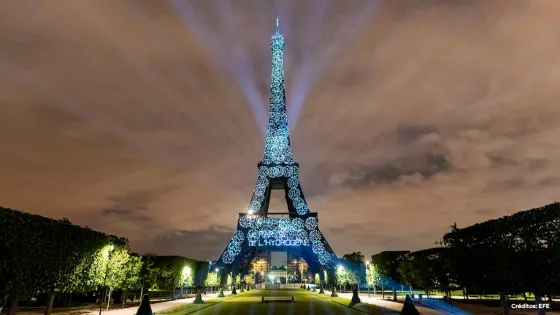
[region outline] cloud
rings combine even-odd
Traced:
[[[146,241],[145,239],[131,241],[131,247],[141,249],[140,254],[152,253],[156,253],[160,255],[177,255],[190,257],[203,260],[211,258],[216,259],[227,245],[234,231],[233,229],[226,227],[212,225],[205,229],[193,231],[177,230],[170,234]],[[201,247],[199,244],[205,244]]]
[[[255,184],[264,141],[258,125],[266,122],[259,109],[267,108],[270,67],[269,39],[274,27],[274,18],[279,11],[286,40],[286,83],[289,101],[300,100],[300,104],[288,104],[293,125],[291,140],[295,157],[300,163],[300,180],[311,210],[319,213],[321,229],[338,254],[359,250],[368,255],[382,250],[430,248],[454,223],[463,226],[556,201],[560,170],[560,128],[558,43],[555,30],[560,4],[553,1],[378,1],[362,24],[357,22],[367,0],[343,6],[334,2],[322,10],[311,2],[284,2],[276,9],[272,2],[241,0],[232,3],[231,23],[220,22],[221,9],[206,1],[195,2],[192,13],[204,20],[205,25],[186,24],[185,16],[168,2],[138,1],[131,3],[100,0],[84,6],[71,0],[43,3],[22,0],[0,3],[0,197],[1,205],[52,217],[67,217],[74,222],[130,238],[134,251],[187,255],[199,258],[216,259],[231,236],[240,212],[245,212]],[[284,210],[284,198],[274,198],[274,211]]]
[[[449,169],[450,167],[446,157],[442,155],[429,153],[429,154],[417,156],[407,156],[385,163],[362,168],[362,169],[355,171],[356,176],[352,176],[343,184],[352,185],[367,183],[380,184],[389,184],[405,176],[419,175],[423,178],[429,178],[438,173]]]

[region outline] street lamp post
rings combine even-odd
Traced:
[[[218,292],[219,290],[219,288],[222,287],[221,278],[218,276],[220,275],[219,272],[219,268],[217,268],[219,267],[215,268],[216,276],[218,285],[217,290]]]
[[[103,283],[103,287],[104,289],[106,285],[107,275],[108,275],[109,263],[111,253],[114,249],[114,245],[110,244],[112,245],[109,245],[107,255],[106,268]],[[103,294],[100,299],[99,315],[101,315],[103,306],[103,301],[105,294]]]
[[[185,266],[183,269],[181,288],[181,296],[183,297],[185,294],[185,282],[187,282],[190,277],[191,271],[190,267],[189,266]],[[188,288],[187,286],[187,290],[188,292]]]
[[[344,267],[341,265],[338,266],[338,271],[341,276],[343,271],[344,273]],[[339,284],[339,291],[342,292],[342,283],[340,283]],[[342,282],[346,279],[342,279],[342,278],[342,276],[337,277],[340,278],[343,280],[340,282]]]

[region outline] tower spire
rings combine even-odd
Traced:
[[[283,61],[284,45],[284,38],[279,30],[279,17],[276,20],[276,31],[271,40],[272,62],[271,84],[270,91],[270,108],[264,154],[262,164],[293,164],[294,162],[290,143],[286,103]]]

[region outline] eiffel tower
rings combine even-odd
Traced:
[[[299,164],[294,161],[290,142],[286,104],[283,62],[284,45],[284,36],[280,33],[277,18],[276,23],[276,31],[271,40],[272,62],[270,97],[270,108],[263,159],[258,164],[258,177],[254,191],[246,213],[240,213],[236,232],[217,262],[217,267],[224,268],[228,272],[221,272],[223,284],[225,274],[244,275],[248,273],[252,260],[272,251],[286,251],[290,257],[301,257],[307,262],[310,273],[319,273],[323,283],[326,272],[329,280],[333,278],[337,258],[318,226],[318,214],[309,211],[299,180]],[[272,190],[284,190],[288,213],[272,213],[268,211]]]

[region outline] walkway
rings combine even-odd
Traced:
[[[171,301],[152,303],[151,306],[153,313],[161,311],[177,306],[185,304],[192,303],[195,297],[189,297],[191,298],[180,299]],[[56,315],[99,315],[99,308],[94,309],[85,309],[73,310],[71,309],[67,311],[66,310],[54,309],[53,314]],[[121,308],[117,309],[106,310],[105,307],[102,311],[102,315],[135,315],[138,307],[134,306],[134,307]],[[36,311],[18,311],[17,314],[20,315],[33,315],[42,314],[45,308],[41,308]],[[217,297],[217,293],[202,295],[203,300],[208,300]],[[231,291],[224,291],[224,294],[229,295]]]
[[[473,304],[461,303],[462,296],[453,297],[459,301],[454,301],[453,305],[443,302],[442,296],[430,296],[430,300],[425,298],[422,301],[423,307],[417,304],[415,305],[421,314],[442,314],[465,315],[475,314],[486,315],[493,315],[502,313],[501,307],[497,307]],[[368,294],[362,291],[360,294],[360,298],[363,302],[389,308],[400,311],[402,308],[404,297],[402,296],[398,296],[400,302],[394,302],[390,300],[384,300],[379,294],[376,296],[372,293],[368,299]],[[535,311],[530,309],[510,309],[510,315],[527,315],[535,313]],[[560,315],[560,311],[553,311],[547,310],[546,315]],[[339,293],[340,296],[351,298],[352,293]],[[516,300],[520,303],[524,303],[523,299],[511,299]],[[386,294],[385,297],[390,296]]]
[[[387,300],[382,299],[377,297],[369,297],[369,299],[367,295],[360,294],[360,298],[363,303],[373,304],[385,308],[390,309],[396,312],[400,312],[403,307],[403,303],[395,302]],[[422,306],[416,305],[417,310],[423,315],[446,315],[469,314],[458,310],[456,310],[460,312],[447,312],[443,310],[438,310]],[[350,299],[352,298],[352,293],[338,293],[339,297]],[[325,289],[325,294],[329,294],[327,295],[330,296],[331,292],[326,290]]]
[[[165,310],[176,306],[185,304],[192,303],[195,297],[189,297],[191,298],[180,299],[172,301],[156,303],[151,305],[152,311],[153,313]],[[131,307],[129,308],[119,309],[113,310],[105,311],[101,314],[112,315],[136,315],[137,307]],[[217,297],[217,293],[202,295],[203,300],[208,300]],[[85,315],[99,315],[99,310],[83,314]],[[224,295],[229,295],[231,291],[224,291]]]

